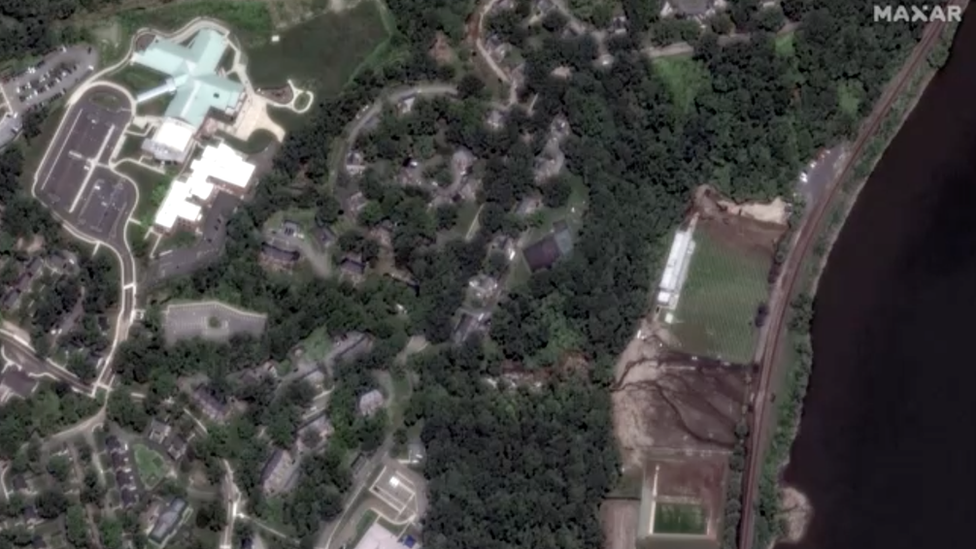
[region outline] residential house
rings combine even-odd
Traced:
[[[351,196],[346,200],[345,209],[351,216],[357,216],[359,213],[365,206],[368,202],[362,192],[357,192]]]
[[[662,5],[661,17],[675,16],[699,20],[703,19],[715,13],[715,0],[668,0]]]
[[[264,492],[268,495],[273,495],[287,491],[298,470],[299,463],[288,450],[276,449],[272,454],[265,466],[263,470],[261,479]]]
[[[287,249],[280,245],[266,242],[262,244],[260,261],[265,267],[286,269],[292,267],[301,259],[301,255],[299,251],[292,249]]]
[[[316,232],[316,236],[323,247],[327,247],[334,243],[337,239],[337,236],[333,230],[329,227],[320,227]]]
[[[520,217],[526,217],[534,213],[540,209],[542,205],[542,199],[537,196],[530,196],[525,198],[517,205],[515,214]]]
[[[162,444],[164,440],[168,437],[172,429],[167,423],[154,419],[150,423],[148,435],[149,440],[158,444]]]
[[[218,423],[223,422],[229,414],[229,406],[218,399],[204,386],[200,385],[191,395],[191,399],[205,416],[211,421]]]
[[[360,280],[365,276],[366,266],[360,255],[349,254],[339,262],[339,268],[342,272],[342,273],[350,278],[355,282]]]
[[[169,437],[164,444],[168,455],[175,461],[179,461],[186,454],[188,447],[188,441],[178,434],[174,433],[169,436]]]
[[[181,498],[173,498],[158,518],[149,535],[150,540],[160,544],[170,536],[175,531],[179,524],[184,511],[187,507],[187,502]]]
[[[463,311],[452,335],[452,340],[458,345],[462,344],[469,338],[476,333],[483,331],[486,327],[491,315],[489,311],[479,311],[475,312]]]
[[[345,169],[348,174],[352,176],[358,176],[364,173],[367,168],[363,154],[360,151],[350,150],[346,157],[345,164]]]
[[[567,224],[563,222],[559,222],[554,225],[553,232],[523,250],[523,255],[530,270],[536,272],[542,269],[551,267],[558,260],[572,251],[573,244],[572,237]]]
[[[382,393],[378,390],[374,389],[360,396],[358,403],[358,408],[359,412],[362,416],[369,417],[376,413],[385,403],[385,399]]]
[[[469,280],[468,284],[472,294],[476,299],[484,301],[493,297],[499,288],[499,283],[495,278],[483,274],[479,274]]]

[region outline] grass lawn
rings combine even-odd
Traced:
[[[356,525],[356,534],[354,539],[345,546],[349,547],[356,547],[372,524],[377,520],[378,516],[376,512],[370,509],[364,512],[359,519]]]
[[[120,151],[120,159],[127,158],[137,159],[142,155],[141,148],[144,137],[127,134],[124,137],[124,141]]]
[[[305,356],[312,360],[318,361],[323,360],[332,348],[332,339],[325,327],[321,326],[314,331],[300,343],[305,348]]]
[[[284,85],[289,78],[302,86],[311,86],[322,98],[337,94],[374,50],[389,39],[389,34],[377,1],[362,1],[355,8],[339,13],[327,13],[316,17],[294,27],[280,35],[280,42],[248,49],[248,68],[252,82],[258,87],[278,87]]]
[[[693,504],[658,503],[655,510],[654,525],[654,534],[705,534],[707,530],[706,520],[701,507]]]
[[[108,79],[125,87],[134,94],[154,88],[165,82],[166,76],[148,68],[133,64],[125,67],[111,74]]]
[[[690,262],[687,279],[682,289],[672,329],[683,351],[745,364],[751,360],[756,342],[755,316],[759,303],[767,298],[768,290],[767,277],[772,258],[746,254],[741,251],[727,246],[699,228],[694,235],[696,246]]]
[[[775,40],[775,48],[778,55],[785,57],[794,55],[795,49],[795,32],[790,32],[780,35],[778,35]]]
[[[708,84],[709,76],[707,69],[699,62],[690,57],[682,56],[671,56],[657,59],[653,61],[653,67],[664,81],[670,92],[676,105],[680,107],[684,112],[688,112],[694,104],[694,100],[699,89]]]
[[[134,162],[128,161],[120,163],[117,167],[117,171],[128,176],[135,182],[139,189],[139,200],[133,215],[141,223],[147,227],[152,226],[153,216],[165,197],[167,191],[172,180],[170,176],[154,171]]]
[[[268,42],[273,32],[273,24],[267,2],[240,0],[196,0],[184,2],[177,2],[152,9],[137,9],[124,12],[118,16],[124,30],[131,33],[143,27],[149,27],[170,32],[177,30],[196,17],[204,16],[222,21],[230,27],[236,37],[245,45],[256,45]]]
[[[156,452],[141,444],[133,444],[133,451],[135,464],[144,485],[149,486],[154,486],[166,475],[166,465],[163,457]]]
[[[856,116],[862,100],[865,94],[863,86],[859,80],[848,80],[838,84],[838,95],[839,107],[842,111],[851,116]]]

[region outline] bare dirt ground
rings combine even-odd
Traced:
[[[649,330],[643,330],[646,339],[635,338],[625,351],[617,365],[617,379],[612,396],[614,411],[614,430],[620,446],[625,470],[641,469],[652,456],[664,453],[683,454],[729,452],[735,440],[734,429],[741,417],[748,393],[749,373],[745,368],[687,361],[664,351],[662,343]]]
[[[703,185],[696,194],[695,209],[699,215],[699,229],[708,230],[710,235],[734,249],[740,249],[748,253],[773,254],[780,239],[786,231],[785,218],[783,223],[762,220],[752,215],[758,212],[763,216],[770,217],[774,215],[775,206],[765,206],[756,204],[739,206],[720,197],[709,188]],[[785,203],[783,203],[783,213],[785,217]]]
[[[740,216],[766,223],[772,223],[782,225],[786,225],[789,213],[787,203],[779,197],[768,203],[745,203],[740,205],[728,200],[722,200],[718,201],[719,206],[723,208],[731,215]]]
[[[605,540],[603,549],[634,549],[636,542],[636,537],[639,521],[639,514],[640,502],[635,500],[605,500],[601,506],[600,517],[603,527]]]
[[[793,543],[799,542],[803,537],[809,524],[813,517],[813,509],[806,495],[792,487],[784,486],[781,491],[781,503],[785,516],[787,526],[786,533],[786,541]]]

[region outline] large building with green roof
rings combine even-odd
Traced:
[[[154,88],[141,92],[136,99],[140,104],[164,95],[172,94],[172,98],[164,113],[164,122],[144,145],[145,149],[161,160],[180,161],[185,160],[194,136],[212,111],[231,116],[236,114],[245,97],[245,89],[242,84],[218,74],[218,67],[229,45],[227,37],[214,29],[202,29],[186,45],[178,44],[167,39],[157,37],[146,49],[135,53],[132,59],[133,63],[156,71],[168,77],[164,83]]]

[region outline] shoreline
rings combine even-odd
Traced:
[[[787,319],[796,315],[795,299],[804,295],[815,298],[820,279],[828,264],[831,252],[862,192],[891,143],[898,135],[933,80],[945,63],[932,64],[932,56],[941,47],[951,48],[959,23],[952,23],[942,29],[931,50],[925,54],[923,67],[917,67],[907,80],[906,87],[897,94],[886,113],[881,116],[877,129],[865,140],[863,150],[850,159],[850,173],[842,174],[835,194],[829,196],[824,206],[824,216],[815,220],[810,229],[813,245],[805,251],[799,259],[795,284],[788,295],[782,296],[789,301]],[[801,397],[793,419],[789,425],[776,425],[769,435],[772,439],[784,429],[789,431],[785,456],[770,456],[771,449],[768,445],[760,468],[775,467],[777,472],[776,491],[776,519],[789,522],[792,532],[781,532],[768,541],[767,547],[772,548],[781,543],[798,543],[804,538],[816,512],[805,493],[781,479],[781,475],[790,462],[790,451],[801,427],[803,401]],[[805,391],[815,358],[810,341],[810,317],[804,319],[801,331],[786,326],[786,337],[776,342],[772,350],[774,357],[773,365],[778,371],[778,379],[773,386],[788,393]],[[799,507],[788,508],[783,504],[792,492],[807,504]],[[809,351],[808,357],[782,356],[791,351],[795,354],[799,347]],[[774,410],[776,422],[784,414],[778,405]],[[805,357],[811,364],[803,364]],[[964,9],[969,1],[963,1]]]

